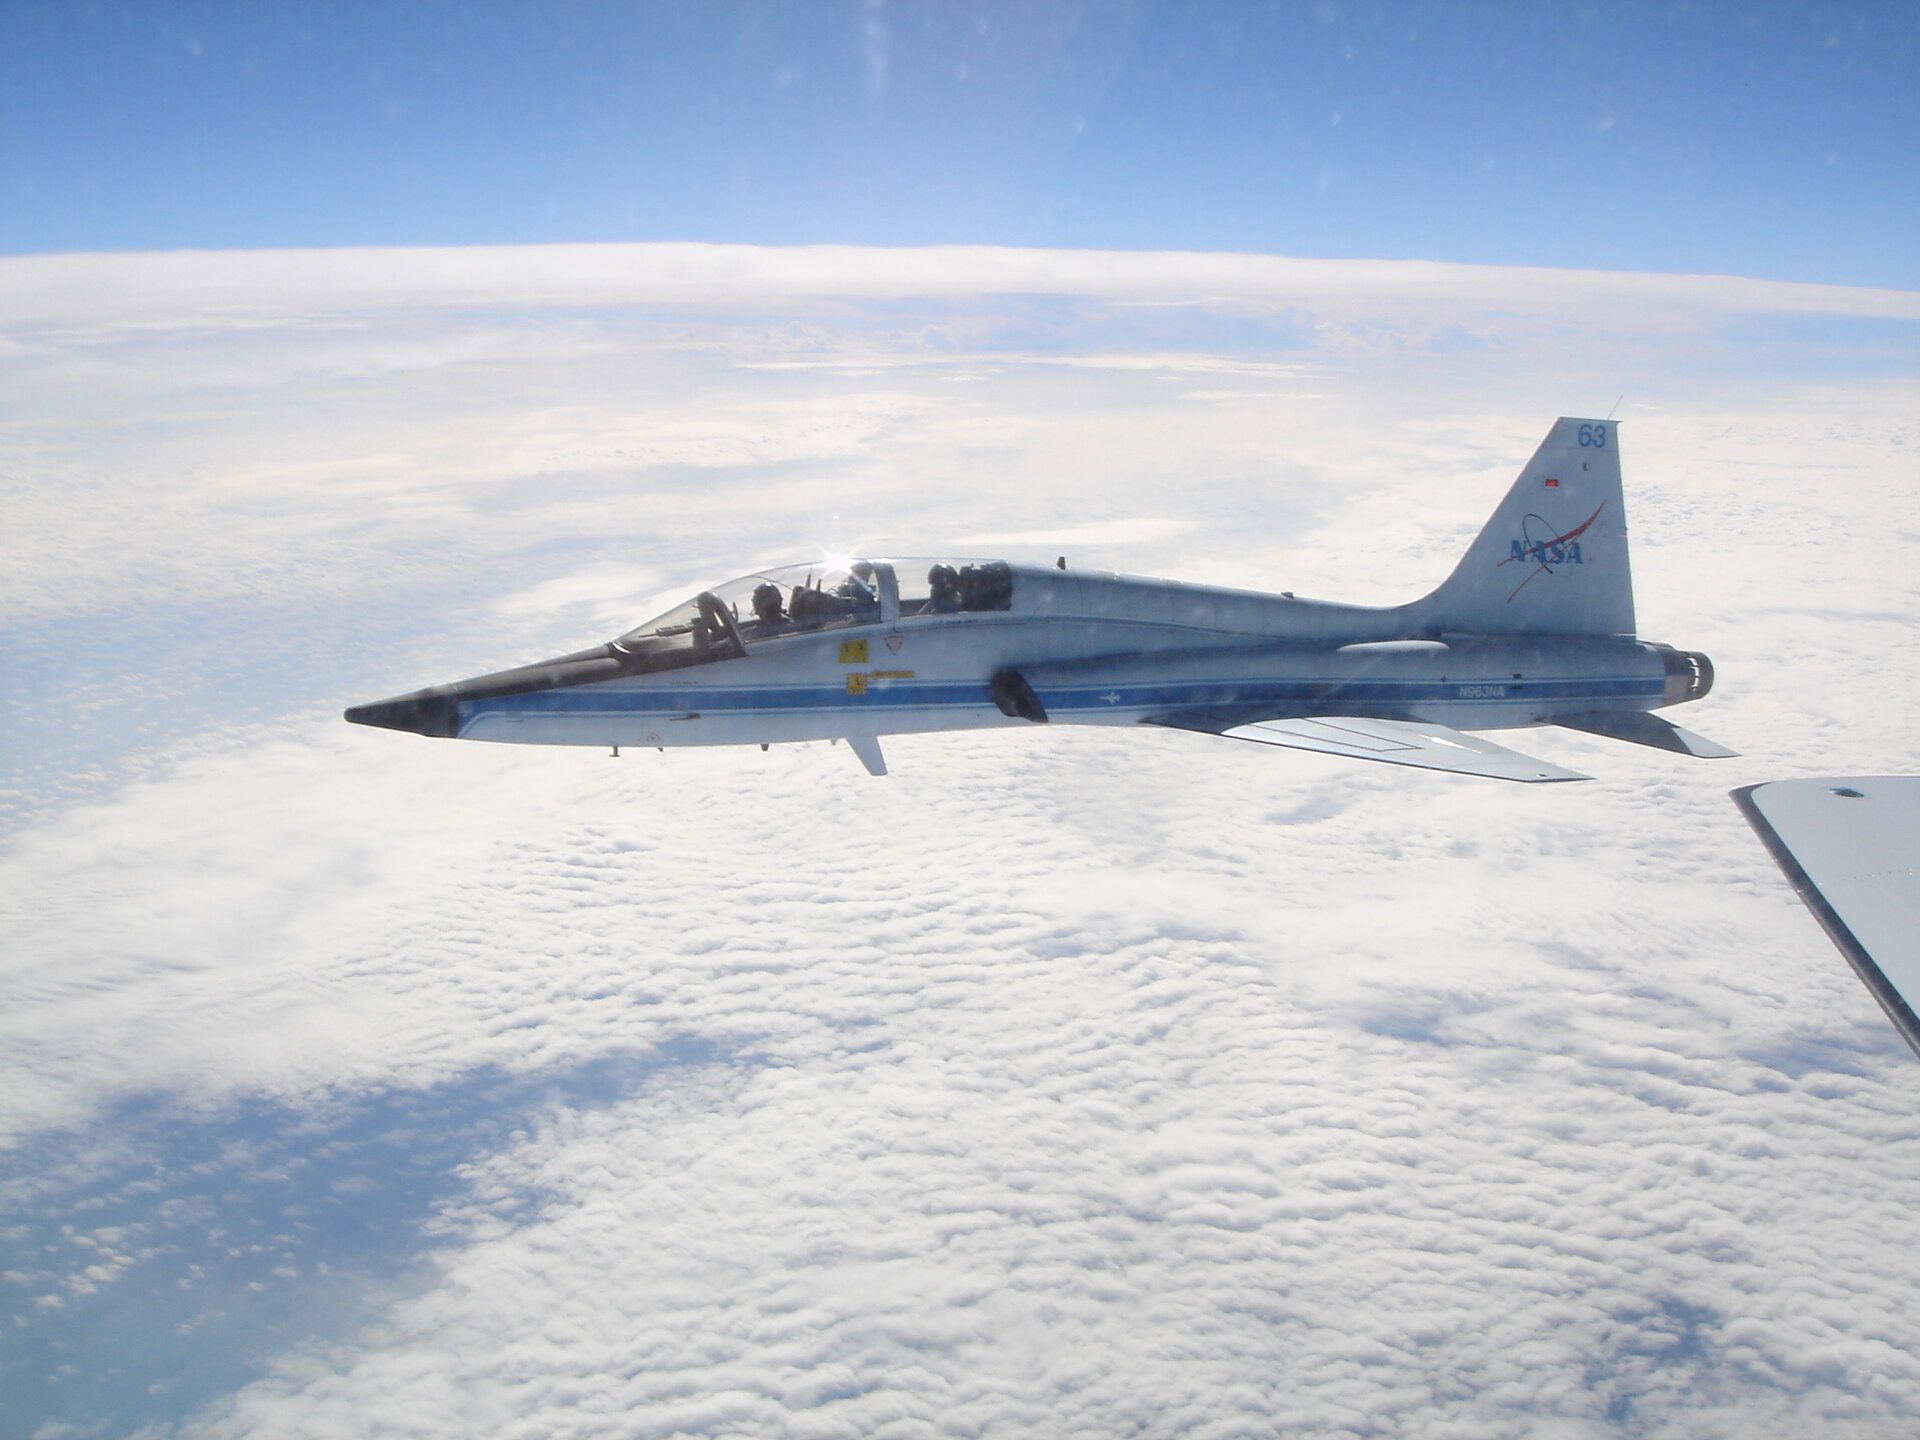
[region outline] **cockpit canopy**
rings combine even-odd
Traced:
[[[1013,573],[1007,563],[934,559],[793,565],[749,574],[710,589],[618,637],[613,644],[634,672],[664,670],[743,656],[749,647],[760,642],[829,629],[879,623],[889,610],[903,619],[944,614],[1011,609]]]

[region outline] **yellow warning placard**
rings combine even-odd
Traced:
[[[846,676],[846,692],[850,695],[865,695],[868,691],[868,676],[864,673],[851,673]]]
[[[843,641],[839,647],[839,664],[864,664],[868,662],[868,641],[864,639]]]

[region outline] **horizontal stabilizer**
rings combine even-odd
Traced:
[[[1591,777],[1547,763],[1495,743],[1441,725],[1352,717],[1321,717],[1259,721],[1252,723],[1211,723],[1201,716],[1169,716],[1150,722],[1266,744],[1394,764],[1531,783],[1583,780]]]
[[[1605,713],[1595,712],[1556,718],[1554,723],[1564,727],[1609,738],[1703,758],[1727,758],[1737,756],[1737,752],[1657,716],[1647,712]]]

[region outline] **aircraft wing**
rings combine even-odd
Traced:
[[[1920,1054],[1920,856],[1920,776],[1823,778],[1773,782],[1736,789],[1731,795],[1797,892],[1916,1054]]]
[[[1213,720],[1202,714],[1175,714],[1157,718],[1152,723],[1253,742],[1388,763],[1532,783],[1584,780],[1590,776],[1552,765],[1490,741],[1437,724],[1335,716],[1241,722],[1228,719]]]

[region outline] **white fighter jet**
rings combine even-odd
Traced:
[[[1529,782],[1589,779],[1469,733],[1550,724],[1706,758],[1733,753],[1650,712],[1707,695],[1714,675],[1707,656],[1637,639],[1615,424],[1561,418],[1448,579],[1426,597],[1393,607],[1366,607],[1144,577],[979,559],[860,559],[767,569],[714,587],[609,642],[570,655],[347,709],[346,720],[431,736],[528,744],[656,747],[845,740],[873,775],[884,774],[882,735],[1029,724],[1154,725],[1355,758]]]

